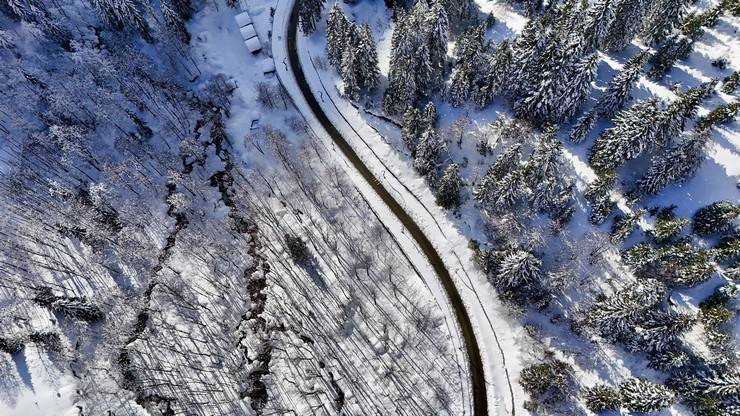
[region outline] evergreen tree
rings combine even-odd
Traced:
[[[416,147],[415,158],[413,164],[418,173],[424,176],[431,174],[436,166],[439,156],[441,152],[442,144],[436,130],[433,126],[427,126],[422,132]]]
[[[690,315],[671,312],[654,311],[646,315],[648,316],[639,323],[639,329],[631,343],[632,349],[640,351],[664,351],[675,348],[675,344],[685,332],[689,331],[694,323],[694,319]]]
[[[485,175],[476,185],[473,191],[474,199],[485,206],[490,204],[493,198],[493,193],[498,182],[508,173],[516,169],[519,163],[521,155],[521,144],[518,143],[513,145],[504,152],[498,156],[488,169]]]
[[[507,88],[507,84],[511,71],[513,58],[511,47],[508,41],[504,39],[496,48],[492,56],[488,65],[488,72],[482,78],[480,84],[476,89],[474,95],[474,99],[477,105],[482,108],[489,104],[495,96],[503,94]]]
[[[321,16],[322,9],[323,9],[324,0],[299,0],[298,9],[298,13],[300,21],[301,30],[306,36],[312,33],[316,30],[316,26]]]
[[[633,159],[639,155],[646,149],[654,145],[656,133],[656,127],[661,115],[660,103],[654,99],[648,99],[639,102],[617,114],[614,120],[614,126],[607,130],[599,136],[591,149],[589,160],[590,164],[599,172],[612,171],[626,161]]]
[[[505,254],[498,269],[496,280],[498,286],[508,289],[516,288],[524,285],[528,285],[537,282],[541,276],[541,261],[530,252],[523,250],[512,250]]]
[[[680,25],[682,19],[686,11],[687,0],[655,0],[652,5],[645,20],[641,34],[646,43],[650,44],[663,39]]]
[[[663,285],[654,280],[646,279],[637,282],[609,296],[603,297],[593,304],[588,312],[587,321],[603,336],[613,341],[626,340],[632,332],[636,323],[641,319],[650,308],[659,303],[662,298],[665,289]]]
[[[732,224],[740,214],[740,204],[736,204],[729,201],[718,201],[698,210],[693,217],[693,232],[701,237],[724,232],[731,228]]]
[[[361,88],[366,89],[370,89],[374,88],[378,85],[380,78],[380,72],[378,62],[378,57],[375,43],[370,28],[367,24],[363,24],[355,26],[356,36],[356,46],[352,45],[356,48],[355,55],[355,64],[354,69]]]
[[[645,211],[641,209],[639,209],[627,215],[615,217],[612,227],[610,237],[610,241],[615,244],[625,240],[637,227],[639,219],[641,218]]]
[[[653,229],[649,230],[648,234],[656,244],[662,244],[671,240],[678,236],[689,221],[687,218],[677,217],[673,212],[675,206],[663,209],[658,214]]]
[[[330,64],[337,68],[340,67],[344,50],[348,43],[351,23],[347,19],[338,3],[335,3],[331,9],[327,21],[327,55]]]
[[[401,132],[401,138],[407,148],[411,153],[412,157],[415,156],[416,148],[421,131],[420,127],[421,117],[420,111],[414,107],[409,107],[404,114],[403,121],[403,126]]]
[[[640,30],[643,20],[647,14],[649,5],[653,0],[619,0],[615,6],[614,18],[609,27],[604,43],[604,47],[609,51],[618,51],[624,49],[634,38]]]
[[[673,393],[668,389],[660,385],[650,382],[646,380],[633,378],[624,383],[620,387],[620,395],[623,405],[629,410],[637,412],[654,412],[670,405],[674,399]]]
[[[684,138],[679,144],[672,147],[652,158],[650,168],[637,183],[638,190],[642,194],[652,195],[658,193],[662,188],[671,183],[684,181],[692,177],[698,169],[705,158],[705,150],[709,137],[709,130],[700,130]]]
[[[616,201],[611,197],[611,193],[614,183],[616,177],[614,173],[603,173],[594,182],[590,183],[584,192],[584,196],[591,205],[591,212],[588,220],[593,224],[598,225],[603,223],[616,206]]]
[[[668,37],[661,45],[655,54],[650,57],[651,70],[647,74],[652,78],[658,80],[662,78],[673,66],[678,60],[686,58],[692,50],[694,41],[689,37],[677,33]]]
[[[438,115],[434,103],[430,101],[425,106],[422,114],[421,115],[421,121],[423,128],[432,128],[436,126]]]
[[[705,394],[715,397],[737,400],[740,396],[740,374],[736,369],[735,371],[717,372],[702,377],[699,383],[699,386]]]
[[[190,35],[185,25],[185,21],[189,15],[189,4],[188,4],[186,9],[182,9],[183,5],[178,5],[178,2],[174,1],[161,1],[160,6],[166,27],[174,33],[178,40],[185,44],[190,43]],[[183,13],[188,13],[184,16]]]
[[[545,30],[542,25],[539,19],[530,19],[516,39],[512,48],[513,63],[511,76],[509,82],[508,92],[510,96],[517,97],[521,91],[530,88],[530,82],[537,76],[535,65],[538,61],[542,50]]]
[[[740,101],[736,101],[730,103],[724,104],[717,107],[699,120],[699,128],[704,129],[708,129],[715,125],[728,123],[735,119],[740,112]]]
[[[591,4],[586,13],[583,32],[583,44],[586,51],[593,51],[600,47],[604,44],[609,28],[614,18],[614,11],[612,7],[612,0],[596,0]]]
[[[569,136],[570,140],[575,143],[579,143],[583,142],[588,135],[592,130],[598,115],[594,108],[593,109],[580,117],[574,126]]]
[[[445,10],[452,28],[458,33],[465,29],[469,26],[477,23],[478,8],[473,0],[441,0],[441,3]]]
[[[740,82],[740,71],[734,71],[732,74],[724,78],[722,82],[722,92],[728,94],[732,94],[736,90],[738,85]]]
[[[586,389],[584,396],[587,408],[591,411],[597,413],[607,410],[615,410],[619,408],[621,404],[621,400],[618,392],[614,389],[606,385],[600,384]]]
[[[525,194],[527,190],[525,185],[523,172],[519,169],[516,169],[506,174],[500,181],[495,184],[491,192],[492,199],[486,209],[499,212],[503,212],[515,205]]]
[[[557,126],[548,126],[540,136],[538,141],[533,150],[532,155],[526,166],[525,170],[526,180],[530,183],[535,184],[559,177],[561,168],[564,164],[563,151],[563,144],[554,136],[557,130]]]
[[[150,29],[145,17],[145,6],[138,0],[91,0],[93,5],[103,21],[118,32],[129,28],[139,32],[147,41],[151,42]]]
[[[471,91],[471,82],[470,65],[463,64],[453,70],[449,84],[447,87],[446,92],[447,101],[454,107],[460,107],[468,101]]]
[[[591,83],[595,78],[596,74],[597,54],[594,53],[581,59],[574,65],[573,69],[567,72],[568,76],[565,80],[565,84],[562,88],[562,92],[557,103],[556,120],[562,121],[572,118],[577,112],[580,106],[587,96],[590,89]]]
[[[341,77],[343,82],[343,91],[346,97],[352,100],[358,99],[360,94],[360,82],[357,77],[357,60],[354,47],[350,45],[349,47],[344,48],[340,70]]]
[[[698,107],[702,101],[713,89],[717,82],[713,80],[697,87],[688,89],[687,91],[679,95],[662,113],[659,118],[654,140],[657,145],[662,146],[668,143],[682,131],[685,126],[687,119],[695,117]]]
[[[600,115],[607,117],[611,117],[616,111],[620,110],[629,98],[632,89],[635,83],[639,78],[643,65],[649,54],[646,52],[641,52],[631,58],[609,83],[604,93],[600,98],[597,108]]]
[[[439,0],[431,0],[432,2],[426,14],[424,23],[429,51],[429,64],[431,68],[430,85],[433,86],[441,84],[446,66],[447,58],[447,49],[449,24],[447,14]]]
[[[446,209],[457,208],[460,204],[462,181],[460,174],[460,170],[458,165],[452,162],[444,171],[437,184],[436,197],[436,203]]]

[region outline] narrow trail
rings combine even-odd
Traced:
[[[479,347],[471,321],[463,301],[446,266],[431,242],[412,218],[392,196],[372,173],[328,118],[312,93],[307,81],[298,57],[297,40],[298,14],[295,4],[291,12],[287,35],[288,55],[290,68],[305,99],[311,110],[322,126],[347,159],[404,226],[425,255],[441,282],[449,299],[462,333],[470,372],[473,397],[473,414],[477,416],[488,416],[488,401],[484,368]]]

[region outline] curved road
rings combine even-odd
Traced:
[[[377,194],[409,232],[429,261],[441,281],[452,306],[463,336],[471,375],[471,384],[473,392],[473,407],[475,416],[488,416],[488,404],[486,384],[483,364],[480,351],[471,322],[464,304],[448,270],[431,242],[412,218],[379,182],[328,118],[316,100],[309,86],[299,60],[297,48],[297,35],[298,21],[297,2],[295,2],[290,17],[287,36],[288,58],[290,66],[301,92],[313,113],[334,142],[357,171],[370,185]]]

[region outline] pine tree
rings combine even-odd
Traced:
[[[447,14],[444,8],[438,0],[431,0],[432,2],[426,14],[424,25],[427,32],[426,36],[429,47],[429,64],[431,68],[430,82],[432,86],[441,84],[446,66],[447,58],[448,29],[449,24]]]
[[[323,0],[299,0],[298,9],[298,13],[300,21],[301,30],[306,36],[312,33],[316,30],[316,26],[321,16],[324,2]]]
[[[444,171],[437,184],[436,197],[436,203],[446,209],[457,208],[460,204],[462,181],[460,174],[460,170],[458,165],[452,162]]]
[[[616,202],[611,196],[611,192],[613,188],[616,176],[613,172],[601,174],[594,182],[589,184],[584,192],[584,196],[589,202],[591,206],[591,212],[588,220],[593,224],[598,225],[603,223],[616,206]]]
[[[674,29],[678,27],[686,11],[687,0],[656,0],[652,5],[645,20],[641,36],[646,43],[650,44],[663,39]]]
[[[591,149],[589,160],[591,166],[599,172],[604,172],[614,170],[624,162],[635,158],[648,148],[654,146],[657,127],[656,126],[662,114],[659,102],[653,98],[639,102],[617,114],[614,120],[614,126],[603,133],[597,139]]]
[[[651,311],[639,324],[639,329],[631,342],[631,346],[633,350],[642,351],[665,351],[674,348],[676,343],[684,333],[690,330],[695,321],[690,315],[671,312]]]
[[[566,71],[566,77],[565,84],[562,88],[562,92],[558,100],[555,120],[561,121],[569,119],[574,116],[587,96],[596,74],[597,55],[594,53],[581,59],[574,65],[572,70]]]
[[[460,107],[468,101],[471,91],[471,82],[470,65],[464,64],[453,70],[449,84],[447,87],[446,92],[447,101],[454,107]]]
[[[329,63],[336,68],[340,67],[344,50],[348,43],[351,24],[346,18],[339,4],[335,3],[331,9],[327,21],[327,54]]]
[[[478,8],[473,0],[441,0],[441,3],[445,10],[452,28],[458,33],[469,26],[477,23]]]
[[[586,51],[593,51],[602,46],[605,40],[610,26],[614,18],[614,11],[612,7],[612,0],[595,0],[587,10],[584,24],[583,35],[583,44]]]
[[[416,107],[409,107],[404,114],[403,121],[403,126],[401,132],[401,138],[407,148],[411,153],[412,157],[415,156],[416,148],[421,131],[420,127],[421,119],[421,113]]]
[[[678,236],[689,221],[688,219],[676,216],[673,212],[675,206],[663,209],[658,214],[653,229],[649,230],[648,234],[656,244],[662,244],[671,240]]]
[[[730,103],[724,104],[717,107],[699,120],[699,128],[704,129],[708,129],[715,125],[728,123],[735,119],[740,112],[740,101],[736,101]]]
[[[639,220],[646,211],[642,209],[639,209],[627,215],[615,217],[610,234],[610,241],[615,244],[625,240],[636,228]]]
[[[497,184],[507,173],[516,169],[519,163],[521,155],[521,144],[514,144],[504,152],[498,156],[488,169],[485,175],[476,185],[473,191],[474,199],[485,206],[489,204],[493,198],[493,193]]]
[[[731,228],[732,224],[740,214],[740,204],[735,204],[729,201],[718,201],[702,208],[695,213],[693,219],[693,232],[700,236],[707,236],[724,232]]]
[[[415,158],[413,164],[418,173],[423,176],[431,174],[436,166],[441,151],[442,145],[436,130],[433,126],[427,126],[422,132],[416,147]]]
[[[734,398],[735,399],[740,398],[740,374],[737,370],[711,374],[704,376],[699,383],[699,386],[705,394],[715,397],[730,399]]]
[[[557,130],[557,126],[547,126],[541,135],[533,150],[532,155],[526,166],[525,172],[526,176],[526,180],[530,183],[535,184],[559,177],[561,168],[564,164],[563,151],[563,144],[554,136]]]
[[[643,20],[647,14],[649,5],[653,0],[619,0],[615,6],[614,18],[609,27],[604,43],[604,47],[609,51],[618,51],[624,49],[634,38],[640,30]]]
[[[662,300],[665,287],[657,281],[646,279],[637,282],[611,295],[600,299],[592,305],[587,314],[587,322],[599,331],[602,336],[614,341],[625,340],[632,332],[636,323],[644,316],[647,311]]]
[[[359,82],[360,87],[367,90],[374,88],[378,85],[380,78],[380,72],[378,62],[378,57],[375,43],[370,28],[367,24],[355,25],[356,36],[355,67],[356,76]]]
[[[586,406],[593,412],[598,413],[607,410],[615,410],[619,408],[621,404],[621,400],[618,392],[614,389],[606,385],[600,384],[586,389],[584,396]]]
[[[346,97],[352,100],[358,99],[360,94],[360,82],[357,76],[357,60],[354,47],[350,45],[351,46],[345,48],[342,55],[342,60],[340,68],[340,72],[343,83],[343,91]]]
[[[515,205],[525,194],[527,190],[524,180],[524,174],[520,169],[516,169],[506,174],[500,181],[495,184],[491,193],[492,199],[486,209],[499,212],[503,212]]]
[[[680,95],[660,114],[655,130],[654,143],[660,147],[668,143],[682,131],[685,126],[687,119],[695,117],[698,107],[702,101],[713,89],[716,84],[714,80],[689,89]]]
[[[677,33],[668,37],[661,45],[655,54],[650,57],[651,70],[647,73],[652,79],[660,80],[673,66],[678,60],[686,58],[692,50],[694,41],[690,38],[681,34]]]
[[[583,142],[588,135],[592,130],[598,115],[594,108],[582,116],[581,116],[575,124],[568,138],[574,143],[579,143]]]
[[[146,40],[151,41],[150,33],[150,29],[145,17],[145,7],[139,0],[92,0],[93,5],[103,21],[118,32],[128,28],[138,31]]]
[[[722,82],[722,91],[726,94],[732,94],[736,90],[738,85],[740,82],[740,71],[734,71],[732,74],[724,78]]]
[[[170,1],[161,1],[160,6],[165,23],[168,29],[170,29],[182,43],[187,44],[190,42],[190,35],[185,24],[185,19],[181,13],[177,8],[176,2]]]
[[[541,276],[541,261],[530,252],[523,250],[513,250],[506,253],[499,267],[496,277],[496,281],[500,287],[510,289],[519,287],[523,285],[528,285],[537,282]]]
[[[629,98],[632,89],[635,83],[639,78],[644,63],[649,55],[647,52],[641,52],[631,58],[609,83],[606,90],[599,100],[597,107],[599,115],[606,117],[611,117],[616,111],[620,110]]]
[[[652,158],[650,168],[637,183],[638,190],[641,194],[652,195],[657,194],[662,188],[671,183],[685,181],[692,177],[698,169],[705,158],[705,150],[709,137],[709,130],[701,130],[685,137],[679,144],[672,147]]]
[[[517,37],[512,48],[513,62],[511,76],[509,82],[510,87],[508,90],[509,95],[513,97],[517,97],[521,91],[530,88],[530,83],[536,75],[535,65],[538,61],[543,47],[543,35],[545,31],[539,19],[530,19],[522,31]]]
[[[620,395],[623,405],[629,410],[639,412],[654,412],[670,405],[674,401],[674,396],[672,392],[663,386],[650,382],[646,380],[633,378],[624,383],[620,387]]]
[[[481,80],[481,85],[477,87],[474,93],[474,99],[476,104],[482,108],[489,104],[495,96],[503,94],[507,89],[507,84],[511,71],[513,58],[511,47],[508,41],[504,39],[496,48],[490,59],[488,66],[488,72],[484,74]]]

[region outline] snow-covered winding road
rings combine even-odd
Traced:
[[[468,414],[482,415],[495,414],[515,415],[522,405],[522,400],[514,400],[522,393],[513,380],[521,365],[519,346],[514,341],[515,331],[502,316],[500,304],[490,290],[476,290],[482,285],[486,285],[484,276],[471,271],[470,253],[466,246],[467,242],[428,199],[430,195],[418,196],[383,167],[381,160],[374,160],[351,138],[356,119],[351,124],[339,111],[333,112],[325,100],[329,92],[316,85],[320,80],[310,74],[310,57],[306,57],[305,39],[297,34],[298,19],[293,10],[294,0],[279,0],[273,23],[272,49],[278,76],[298,108],[319,138],[329,141],[343,164],[359,189],[372,205],[382,221],[426,278],[426,284],[441,304],[452,331],[457,333],[460,339],[454,340],[459,363],[470,375],[461,377],[464,384],[463,406]]]

